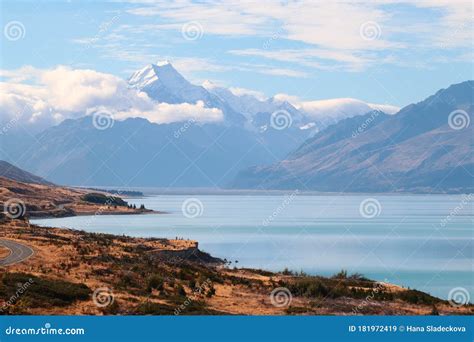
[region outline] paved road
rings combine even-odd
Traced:
[[[11,251],[10,255],[0,260],[0,266],[8,266],[24,261],[33,255],[34,253],[33,249],[25,245],[9,240],[0,239],[0,246],[5,247]]]

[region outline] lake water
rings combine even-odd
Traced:
[[[316,274],[330,275],[342,269],[363,274],[373,279],[395,283],[424,291],[445,299],[452,288],[461,287],[469,291],[472,303],[474,296],[473,249],[473,206],[472,197],[453,195],[361,195],[353,196],[309,195],[288,192],[287,194],[262,196],[256,195],[168,195],[129,199],[129,203],[144,204],[147,208],[169,212],[165,214],[96,216],[33,220],[37,225],[75,228],[89,231],[145,237],[181,237],[198,240],[201,248],[215,256],[232,260],[234,265],[279,271],[285,268]]]

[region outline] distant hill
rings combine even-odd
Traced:
[[[97,215],[98,211],[101,215],[118,214],[143,214],[151,211],[141,206],[137,209],[128,206],[128,203],[118,196],[113,196],[103,192],[91,192],[87,189],[63,187],[49,183],[36,183],[20,181],[0,175],[0,221],[5,220],[6,216],[12,219],[28,217],[63,217],[79,215]],[[2,162],[2,166],[6,164]]]
[[[236,188],[293,189],[344,192],[422,192],[432,193],[455,192],[474,192],[474,156],[473,152],[474,126],[473,114],[474,110],[474,81],[467,81],[441,90],[421,102],[404,107],[394,116],[375,111],[365,115],[343,120],[315,135],[281,161],[269,166],[257,166],[241,171],[231,185]]]
[[[23,170],[5,161],[0,161],[0,177],[3,177],[20,182],[27,183],[39,184],[44,185],[54,185],[53,183],[49,182],[42,178],[33,174]]]

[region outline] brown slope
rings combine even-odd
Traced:
[[[46,185],[40,184],[24,183],[3,177],[0,177],[0,211],[17,217],[16,210],[20,210],[21,216],[34,217],[57,217],[81,215],[124,214],[138,214],[152,211],[145,209],[134,209],[119,205],[115,205],[115,199],[119,198],[106,193],[99,193],[110,200],[104,204],[92,203],[85,200],[84,196],[91,193],[98,194],[97,190],[93,192],[83,189]]]

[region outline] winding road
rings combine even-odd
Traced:
[[[34,254],[33,249],[23,244],[10,240],[0,239],[0,246],[8,249],[12,252],[8,256],[0,260],[0,266],[9,266],[26,260]]]

